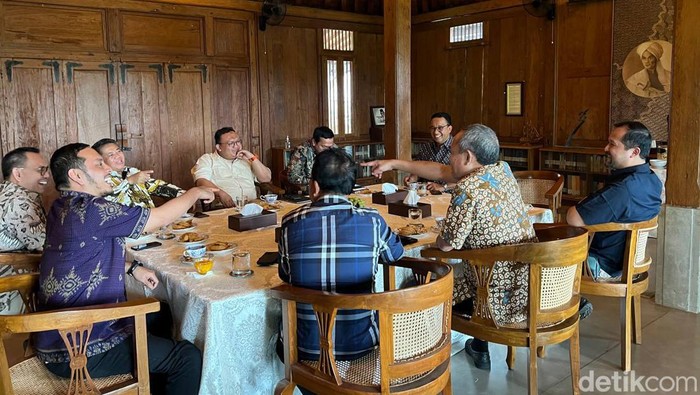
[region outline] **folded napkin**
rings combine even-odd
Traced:
[[[209,276],[213,276],[213,271],[210,271],[203,275],[196,272],[197,271],[188,272],[190,271],[186,272],[187,276],[191,277],[195,279],[200,279]]]
[[[241,215],[246,216],[258,215],[259,214],[263,211],[263,207],[257,204],[253,203],[248,203],[250,204],[246,204],[240,212]]]
[[[385,194],[389,194],[394,193],[398,190],[397,186],[391,183],[383,183],[382,186],[382,192]]]
[[[409,190],[407,196],[404,198],[403,203],[407,205],[416,206],[417,206],[419,199],[419,197],[416,190]]]

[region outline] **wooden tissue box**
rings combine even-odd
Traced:
[[[375,204],[387,205],[387,204],[401,201],[407,196],[408,192],[407,190],[400,190],[394,193],[386,195],[382,192],[376,192],[372,193],[372,203]]]
[[[277,213],[265,210],[263,210],[260,214],[252,216],[243,216],[239,214],[228,216],[228,227],[233,230],[240,231],[255,229],[277,224]]]
[[[426,218],[431,216],[431,204],[418,202],[417,206],[406,205],[402,202],[398,202],[394,203],[388,203],[388,210],[389,214],[400,215],[398,216],[408,217],[408,210],[412,208],[417,208],[421,209],[422,213],[422,218]]]

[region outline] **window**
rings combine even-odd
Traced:
[[[450,27],[450,43],[457,43],[483,40],[484,36],[484,22],[478,22],[474,23]]]
[[[354,36],[352,31],[329,29],[323,29],[323,48],[322,55],[324,70],[325,105],[328,125],[336,134],[347,135],[352,133],[353,125],[353,113],[352,108],[353,100],[353,76],[354,72],[353,63]]]

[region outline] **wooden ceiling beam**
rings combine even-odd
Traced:
[[[513,7],[522,7],[523,3],[522,0],[489,0],[452,8],[442,9],[440,11],[430,12],[413,16],[412,20],[412,24],[429,23],[437,20],[441,20],[484,12]]]

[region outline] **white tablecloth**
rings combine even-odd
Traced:
[[[128,249],[130,255],[158,273],[161,283],[152,293],[130,279],[126,288],[131,295],[151,295],[170,303],[179,337],[191,341],[203,351],[204,362],[200,394],[270,394],[279,380],[283,378],[283,366],[275,352],[275,341],[281,318],[280,302],[267,296],[265,291],[281,283],[277,273],[277,266],[259,267],[254,264],[264,252],[278,250],[274,238],[274,227],[243,232],[229,230],[227,220],[232,210],[221,210],[208,213],[210,218],[195,219],[196,231],[209,234],[208,242],[220,240],[238,244],[239,249],[250,251],[254,274],[246,278],[234,278],[229,275],[231,268],[231,253],[215,257],[214,269],[206,276],[197,279],[192,266],[179,263],[184,246],[174,240],[164,241],[161,247],[136,252]],[[430,202],[433,216],[422,220],[428,229],[435,225],[434,216],[444,216],[450,200],[450,194],[422,198],[422,202]],[[408,247],[410,256],[417,256],[419,250],[434,242],[437,233],[430,232]],[[408,223],[406,218],[388,214],[386,206],[375,206],[394,230]],[[532,222],[551,222],[552,214],[549,210],[535,208],[531,212]],[[282,201],[282,209],[278,214],[278,225],[284,214],[298,206]],[[371,195],[359,195],[370,205]],[[143,238],[137,242],[151,241]]]

